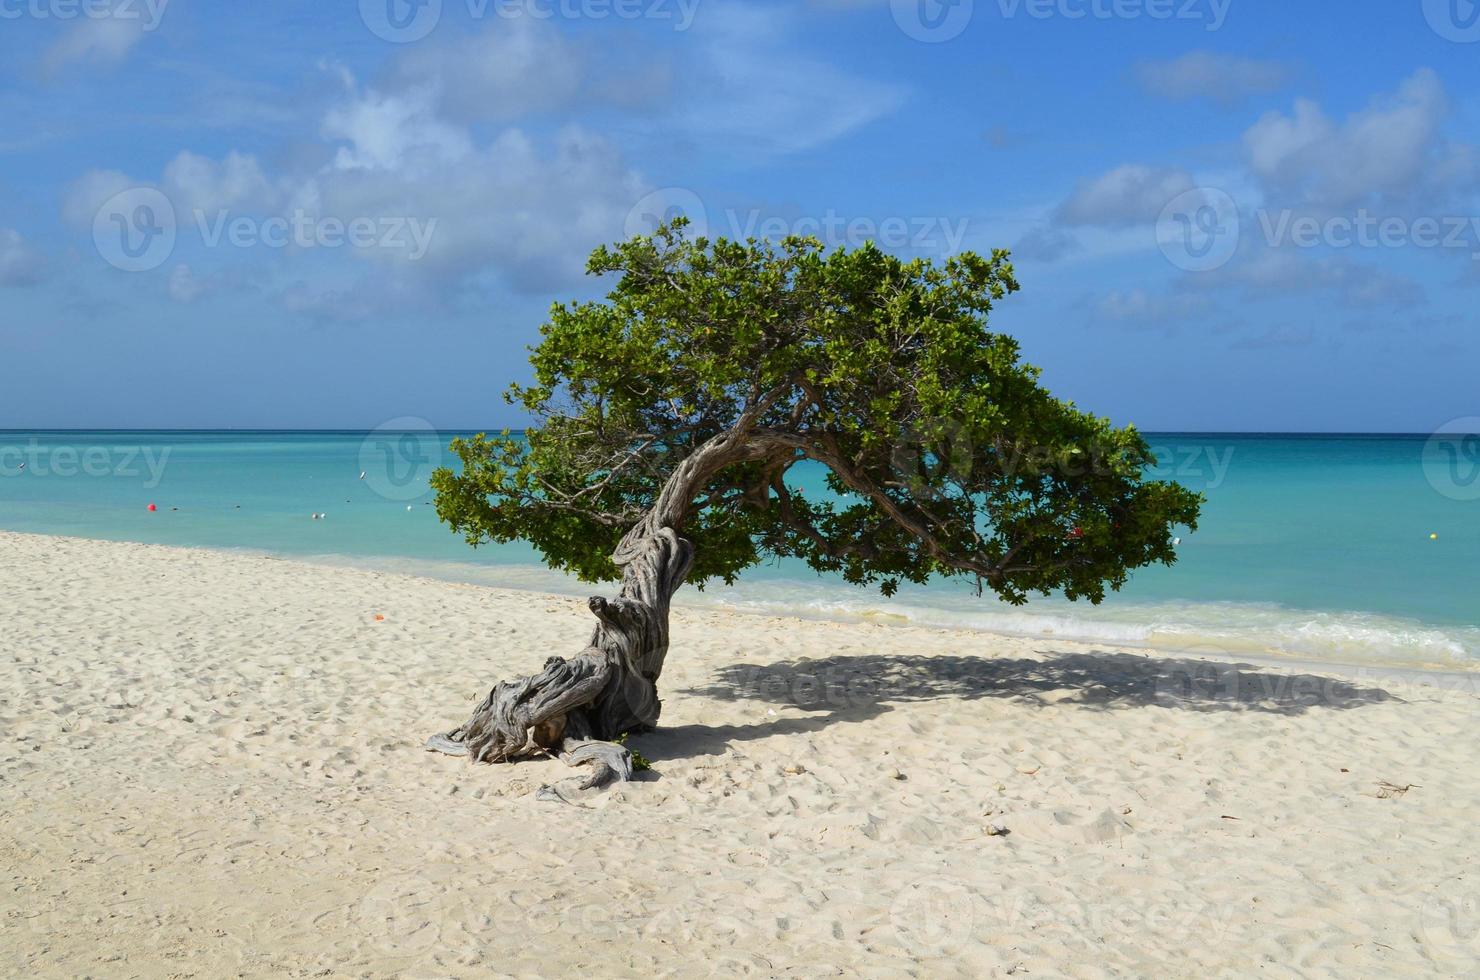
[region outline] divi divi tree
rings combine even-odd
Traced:
[[[594,767],[586,785],[631,775],[630,754],[612,740],[656,726],[660,709],[658,686],[669,647],[669,600],[685,582],[732,581],[757,563],[784,557],[890,595],[902,583],[965,575],[980,591],[1017,605],[1036,592],[1098,602],[1140,566],[1173,563],[1177,527],[1195,528],[1201,497],[1176,484],[1146,479],[1151,450],[1134,428],[1118,428],[1049,394],[1011,337],[988,329],[993,306],[1018,288],[1007,253],[964,254],[941,263],[902,260],[871,246],[827,251],[816,239],[789,238],[778,243],[691,239],[681,218],[656,233],[592,253],[587,272],[617,278],[605,300],[556,305],[532,354],[534,384],[513,386],[506,397],[533,420],[523,435],[455,440],[460,471],[439,470],[433,478],[438,515],[471,542],[527,540],[555,567],[592,582],[621,581],[617,597],[588,600],[597,622],[585,648],[568,658],[552,657],[536,675],[498,683],[462,726],[430,739],[428,747],[486,762],[549,754]],[[827,494],[804,493],[787,474],[800,465],[826,467]]]

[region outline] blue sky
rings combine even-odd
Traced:
[[[1480,293],[1480,24],[1469,0],[1311,4],[1259,0],[826,0],[780,4],[720,0],[389,0],[0,0],[0,427],[365,427],[412,415],[444,428],[519,424],[498,393],[525,370],[525,353],[550,302],[600,293],[580,272],[588,251],[678,207],[719,235],[813,232],[838,245],[873,237],[907,256],[1012,247],[1023,289],[994,312],[994,327],[1017,336],[1053,390],[1087,408],[1148,429],[1427,431],[1476,411],[1476,300]]]

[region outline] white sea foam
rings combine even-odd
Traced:
[[[948,589],[912,589],[892,598],[828,582],[760,578],[728,587],[684,590],[676,600],[677,605],[812,619],[974,630],[1010,635],[1151,648],[1209,656],[1276,657],[1345,664],[1480,670],[1480,628],[1436,625],[1368,612],[1330,612],[1294,609],[1265,603],[1119,601],[1115,596],[1100,606],[1037,597],[1022,608]],[[537,565],[481,565],[401,559],[351,559],[328,555],[318,561],[329,564],[364,564],[415,574],[500,587],[583,596],[604,590]]]
[[[1008,607],[992,600],[941,596],[938,602],[891,601],[868,595],[852,598],[823,594],[805,598],[803,588],[779,589],[769,583],[715,592],[687,600],[692,604],[722,606],[751,612],[843,620],[889,622],[940,628],[969,629],[1014,635],[1139,646],[1212,655],[1269,656],[1348,663],[1480,669],[1480,629],[1432,626],[1400,618],[1360,612],[1321,612],[1250,603],[1196,602],[1109,602],[1099,607],[1051,599],[1035,601],[1024,607]]]

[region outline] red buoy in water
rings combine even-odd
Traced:
[[[150,512],[156,512],[157,508],[154,503],[150,503],[146,509]]]

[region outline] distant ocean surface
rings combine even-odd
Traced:
[[[1395,436],[1151,434],[1160,461],[1153,473],[1208,494],[1200,531],[1183,537],[1177,566],[1139,570],[1125,589],[1097,607],[1050,596],[1017,608],[974,595],[963,581],[904,588],[892,600],[788,564],[753,569],[735,588],[685,589],[682,602],[819,618],[899,622],[1155,647],[1194,653],[1285,656],[1350,663],[1480,668],[1480,439]],[[444,448],[451,437],[406,419],[391,432],[0,431],[0,529],[258,552],[492,585],[585,595],[604,590],[550,572],[527,545],[469,547],[436,519],[425,480],[434,466],[453,463]],[[798,469],[800,483],[820,486],[821,472]]]

